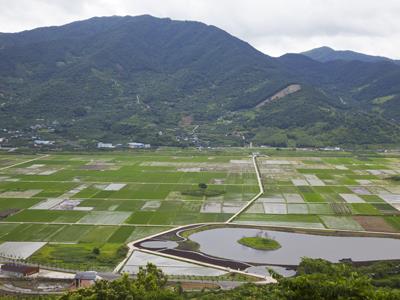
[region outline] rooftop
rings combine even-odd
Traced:
[[[93,271],[87,271],[85,272],[81,272],[77,273],[76,272],[75,279],[84,280],[95,280],[97,276],[97,272]]]

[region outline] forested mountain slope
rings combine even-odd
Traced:
[[[333,61],[322,63],[299,54],[292,54],[277,58],[269,57],[217,27],[195,22],[160,19],[145,15],[134,17],[110,17],[94,18],[57,27],[40,28],[24,32],[0,35],[0,128],[20,131],[18,139],[30,140],[32,136],[55,140],[59,143],[75,142],[84,145],[94,145],[95,141],[126,142],[134,140],[160,145],[243,145],[252,141],[258,144],[312,146],[333,145],[398,144],[400,140],[399,121],[400,67],[389,61],[370,62],[352,61]],[[301,89],[272,101],[264,101],[291,85],[299,85]]]

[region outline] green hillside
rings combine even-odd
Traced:
[[[72,144],[92,147],[98,141],[125,143],[133,140],[159,145],[243,145],[252,141],[257,144],[310,146],[339,145],[396,144],[400,142],[399,123],[400,67],[390,62],[377,63],[345,61],[321,63],[300,55],[290,55],[279,58],[273,58],[263,54],[246,43],[215,27],[196,22],[161,19],[145,15],[136,17],[110,17],[94,18],[57,27],[50,27],[10,34],[0,34],[0,126],[11,144],[30,144],[33,137],[55,140],[59,145]],[[299,84],[302,90],[255,107],[260,103],[291,84]]]

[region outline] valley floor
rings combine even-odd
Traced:
[[[0,153],[0,256],[10,259],[22,259],[50,267],[75,270],[93,269],[98,271],[111,272],[131,253],[126,244],[179,226],[200,223],[225,223],[293,228],[385,233],[397,236],[400,232],[400,186],[397,180],[400,173],[400,156],[393,154],[332,152],[289,151],[238,148],[201,151],[168,149],[148,151],[82,153],[55,153],[31,155]],[[201,276],[207,274],[200,270],[178,273],[175,268],[172,275]],[[253,160],[252,153],[257,151],[257,158]],[[200,188],[199,183],[204,183],[207,187]],[[217,272],[212,276],[224,276]]]

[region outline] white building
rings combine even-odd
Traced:
[[[140,143],[134,142],[130,142],[132,143],[128,143],[128,147],[131,148],[137,149],[140,148],[149,148],[152,146],[149,144]]]
[[[322,148],[322,150],[327,151],[339,151],[343,150],[339,147],[333,147],[330,146]]]
[[[34,143],[36,145],[53,145],[55,142],[54,141],[40,140],[35,140]]]
[[[106,148],[111,149],[116,147],[111,143],[106,143],[100,142],[97,144],[97,148]]]

